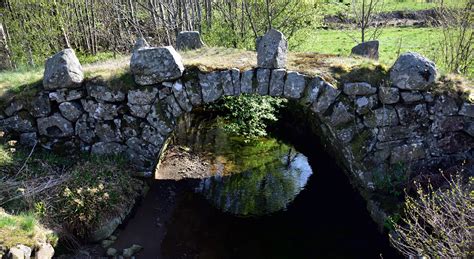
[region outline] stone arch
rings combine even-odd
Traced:
[[[357,182],[367,189],[373,189],[372,174],[378,170],[386,170],[394,164],[401,163],[407,166],[421,167],[435,165],[448,161],[472,160],[474,113],[474,106],[461,98],[443,94],[434,94],[428,89],[428,84],[415,76],[399,76],[403,81],[402,85],[374,86],[364,82],[345,83],[337,88],[319,76],[310,76],[294,71],[288,71],[283,68],[254,68],[243,71],[236,68],[209,72],[204,72],[194,67],[184,68],[177,53],[171,48],[147,48],[137,49],[132,58],[131,70],[137,83],[129,89],[115,89],[112,83],[97,79],[83,79],[81,67],[72,50],[62,51],[48,60],[42,89],[28,102],[16,99],[7,104],[0,119],[0,129],[16,135],[22,144],[29,145],[38,143],[46,149],[59,149],[66,153],[77,149],[95,154],[125,154],[136,167],[147,175],[154,170],[166,139],[173,130],[178,117],[204,104],[215,102],[224,96],[248,93],[283,97],[301,104],[317,123],[319,135]],[[133,60],[138,58],[136,53],[152,56],[145,59],[147,63],[134,65]],[[157,60],[160,65],[156,73],[148,67],[150,60]],[[411,72],[402,65],[397,63],[391,71]],[[176,65],[162,66],[173,61],[178,61]]]

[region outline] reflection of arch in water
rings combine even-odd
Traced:
[[[226,212],[243,216],[255,216],[275,212],[286,208],[304,187],[312,171],[305,156],[297,152],[291,147],[273,138],[259,138],[251,141],[228,133],[220,127],[214,116],[200,113],[191,113],[184,116],[180,119],[174,132],[172,140],[172,144],[183,145],[190,148],[201,157],[210,163],[210,167],[219,169],[201,181],[195,189],[199,193],[203,194],[214,206]],[[162,171],[158,170],[157,175]]]

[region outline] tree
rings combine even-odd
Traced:
[[[393,246],[403,254],[408,257],[413,257],[426,256],[430,258],[468,258],[473,256],[473,228],[474,218],[473,197],[472,190],[474,182],[474,178],[470,178],[468,182],[464,183],[459,175],[450,179],[448,187],[445,189],[435,190],[430,183],[427,193],[418,183],[417,193],[417,197],[406,196],[404,215],[400,224],[394,224],[394,234],[390,234],[390,240]]]
[[[367,39],[370,40],[376,39],[381,33],[380,28],[375,21],[375,16],[381,9],[383,4],[383,0],[352,0],[351,7],[352,14],[355,21],[357,27],[360,31],[361,37],[361,42],[365,42]],[[372,26],[373,29],[370,33],[369,30]]]
[[[460,73],[467,73],[468,69],[474,64],[474,27],[473,23],[474,19],[474,1],[465,1],[460,8],[452,8],[445,7],[442,2],[437,9],[438,18],[437,21],[441,26],[443,35],[440,44],[440,49],[442,54],[443,62],[449,72]]]
[[[10,51],[8,46],[7,37],[5,31],[4,31],[2,23],[0,21],[0,71],[2,70],[11,69],[12,65],[10,55]]]

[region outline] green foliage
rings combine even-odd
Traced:
[[[34,246],[38,239],[44,239],[47,232],[49,232],[42,228],[38,221],[32,213],[23,213],[16,215],[12,215],[5,213],[0,207],[0,244],[8,248],[13,246],[17,244],[23,244],[29,246]]]
[[[5,147],[6,146],[0,145],[0,167],[7,166],[5,165],[10,165],[12,162],[13,161],[11,152],[7,151]]]
[[[404,189],[406,186],[408,179],[408,174],[405,165],[401,163],[399,163],[392,166],[389,170],[382,172],[379,171],[374,173],[373,178],[374,183],[377,190],[381,192],[386,194],[393,195],[396,197],[400,197],[403,193]]]
[[[400,222],[393,224],[394,228],[393,235],[390,233],[390,240],[393,246],[398,250],[406,257],[449,258],[472,258],[474,253],[472,247],[473,241],[472,230],[474,226],[473,197],[474,178],[464,179],[460,170],[459,174],[450,178],[446,178],[448,183],[444,186],[436,190],[430,183],[428,186],[422,186],[418,183],[414,183],[417,187],[417,192],[415,196],[406,195],[404,210]]]
[[[255,49],[256,37],[264,34],[269,28],[269,22],[273,28],[282,31],[287,38],[291,39],[297,31],[303,28],[309,28],[314,29],[319,23],[321,17],[319,11],[319,0],[294,1],[282,0],[273,0],[269,1],[269,10],[271,14],[270,21],[268,20],[267,5],[267,1],[260,0],[243,3],[239,0],[232,3],[214,3],[212,24],[203,23],[203,36],[206,43],[212,45],[248,49]],[[302,38],[295,38],[291,43],[296,46],[298,42]]]
[[[277,116],[278,109],[286,103],[285,99],[268,96],[262,96],[255,94],[243,94],[239,96],[227,96],[217,103],[210,106],[209,109],[213,109],[222,113],[222,118],[221,123],[224,129],[229,132],[243,136],[247,138],[252,138],[267,135],[266,129],[267,123],[277,121]]]
[[[401,215],[399,213],[395,213],[394,215],[388,216],[384,223],[384,228],[388,230],[389,231],[393,231],[395,229],[395,225],[399,223],[401,220]]]

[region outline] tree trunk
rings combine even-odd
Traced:
[[[0,71],[5,70],[11,69],[13,67],[12,65],[10,53],[8,45],[8,43],[5,31],[4,31],[2,23],[0,23]]]

